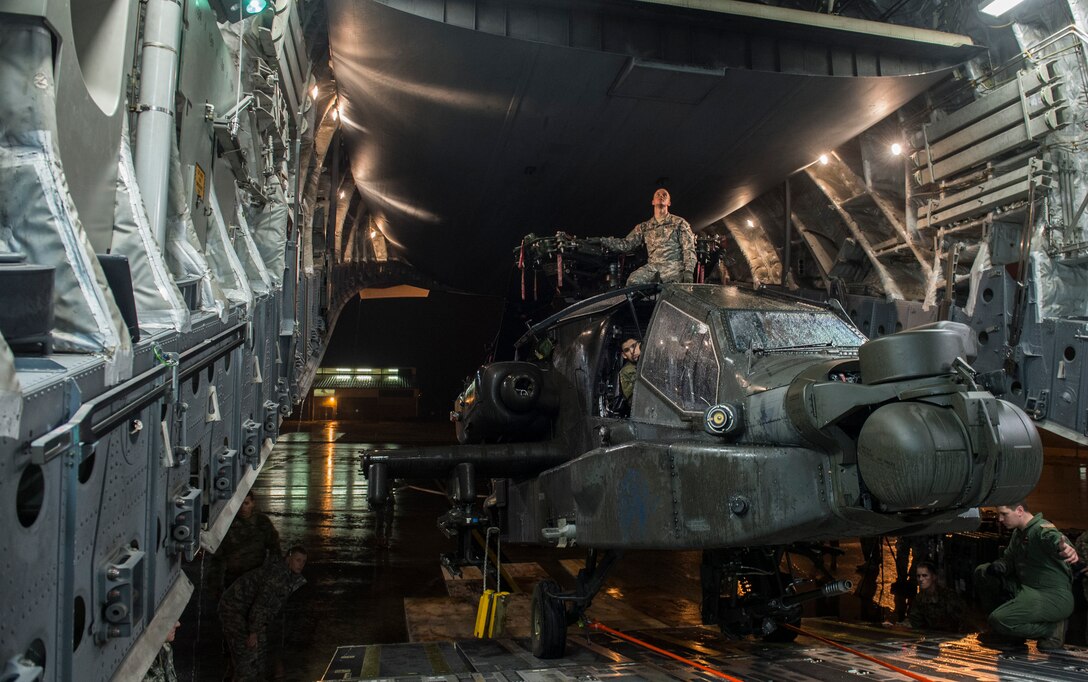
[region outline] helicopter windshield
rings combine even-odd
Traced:
[[[855,348],[866,342],[866,338],[832,313],[823,311],[806,311],[724,310],[722,315],[734,346],[738,351],[786,349],[810,349],[822,347]]]
[[[643,346],[642,372],[647,381],[656,387],[664,397],[684,411],[701,411],[713,404],[716,400],[720,369],[712,338],[711,329],[707,324],[688,315],[669,303],[660,304],[651,335]]]

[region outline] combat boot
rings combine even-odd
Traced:
[[[1025,647],[1025,639],[1021,638],[1004,635],[991,631],[981,632],[977,637],[979,644],[990,648],[1007,649]]]
[[[1067,621],[1063,620],[1054,624],[1054,627],[1050,635],[1037,641],[1037,647],[1039,651],[1057,651],[1064,650],[1064,643]]]

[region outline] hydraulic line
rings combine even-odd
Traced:
[[[855,649],[850,648],[823,637],[798,628],[789,624],[783,623],[780,626],[830,645],[841,650],[852,654],[906,676],[919,682],[934,682],[932,679],[909,671],[864,653]]]
[[[694,661],[682,657],[643,641],[603,625],[595,621],[587,621],[586,626],[591,629],[597,630],[615,636],[632,643],[705,672],[716,677],[734,682],[744,682],[740,678],[734,677]]]

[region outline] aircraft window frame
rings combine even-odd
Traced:
[[[660,304],[652,326],[643,345],[642,356],[639,361],[641,378],[663,399],[683,413],[698,414],[717,402],[722,369],[714,337],[716,336],[710,324],[693,316],[667,301]],[[670,373],[670,369],[691,365],[673,354],[684,345],[684,338],[678,335],[672,340],[661,338],[667,333],[681,330],[684,324],[688,327],[688,338],[704,336],[701,354],[708,353],[713,362],[712,380],[706,385],[707,376],[700,377],[698,386],[694,378],[688,382],[692,389],[690,402],[682,400],[680,381],[687,372]],[[709,369],[710,364],[694,363],[694,369],[702,366]],[[665,374],[654,372],[656,368],[665,368]],[[707,393],[697,393],[696,388],[700,391],[710,389]]]

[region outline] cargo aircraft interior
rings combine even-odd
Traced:
[[[323,680],[1088,680],[1088,0],[0,0],[0,682]]]

